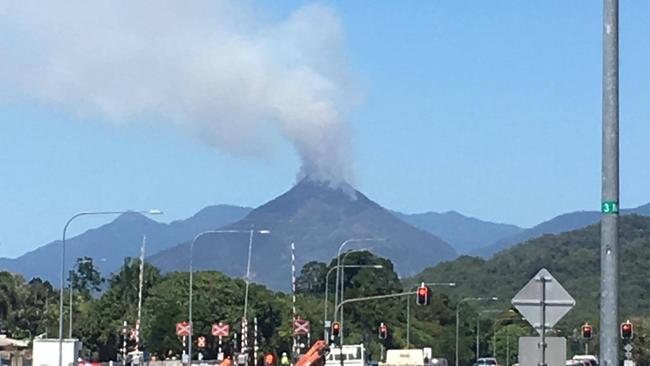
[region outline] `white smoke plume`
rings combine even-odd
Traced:
[[[339,19],[329,8],[319,5],[309,5],[296,10],[285,19],[270,21],[257,14],[253,4],[240,1],[129,1],[125,0],[85,1],[43,1],[5,0],[0,3],[0,102],[29,100],[65,109],[86,120],[95,118],[116,123],[152,122],[172,123],[225,151],[252,155],[265,153],[277,134],[291,141],[302,158],[302,174],[318,180],[337,183],[351,178],[350,141],[346,114],[355,99],[348,78]]]

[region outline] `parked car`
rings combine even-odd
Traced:
[[[429,365],[434,366],[448,366],[448,363],[447,359],[443,358],[432,358],[429,363]]]
[[[599,363],[597,357],[593,355],[576,355],[571,359],[575,361],[587,362],[589,366],[599,366]]]
[[[486,358],[480,358],[476,361],[476,365],[481,366],[500,366],[496,358],[490,357]]]

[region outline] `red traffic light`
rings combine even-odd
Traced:
[[[378,337],[381,339],[386,339],[387,337],[387,326],[383,323],[381,323],[379,327]]]
[[[417,305],[428,305],[430,301],[431,290],[422,283],[420,287],[418,288],[417,293]]]
[[[333,336],[338,336],[340,332],[340,323],[338,322],[333,322],[331,327],[331,331]]]
[[[582,327],[582,338],[585,339],[591,339],[592,337],[593,330],[592,326],[587,323],[585,323]]]
[[[621,338],[627,340],[628,340],[633,338],[633,325],[629,320],[621,324],[620,328]]]

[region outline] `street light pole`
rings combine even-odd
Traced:
[[[455,349],[455,366],[459,366],[459,340],[460,318],[460,307],[463,303],[471,301],[495,301],[499,299],[496,297],[487,298],[481,297],[476,297],[472,298],[464,298],[459,301],[456,307],[456,326]]]
[[[494,322],[492,326],[494,330],[493,331],[493,353],[495,358],[497,357],[496,355],[497,351],[496,344],[496,339],[497,325],[500,322],[508,321],[513,320],[517,320],[510,317],[504,317],[506,318],[496,319]],[[509,337],[508,328],[506,327],[507,344],[506,347],[506,366],[510,365],[509,364]],[[516,315],[516,313],[511,309],[509,309],[508,312],[511,315]]]
[[[339,301],[339,286],[341,274],[340,268],[341,266],[341,253],[344,247],[348,244],[354,242],[359,242],[377,240],[372,238],[351,238],[353,239],[348,239],[341,243],[338,249],[337,254],[337,260],[336,269],[337,267],[336,276],[335,302],[334,303],[336,307]],[[334,321],[337,317],[337,311],[334,314]]]
[[[481,314],[486,313],[490,313],[499,312],[502,310],[494,309],[490,309],[486,310],[483,310],[478,312],[477,316],[476,333],[476,358],[477,360],[480,356],[480,320]]]
[[[252,258],[252,250],[254,231],[252,228],[249,233],[248,254],[247,262],[246,277],[245,297],[244,300],[244,314],[242,318],[247,319],[248,296],[249,291],[250,277],[251,266]]]
[[[342,264],[340,269],[341,273],[340,296],[340,300],[343,301],[344,297],[345,272],[345,261],[348,255],[357,252],[368,251],[370,248],[362,248],[360,249],[347,251],[343,256],[341,262]],[[340,321],[343,322],[344,310],[341,306],[340,317]],[[344,339],[344,335],[341,331],[340,342],[343,346]]]
[[[329,288],[329,277],[333,270],[338,268],[334,265],[326,274],[325,288],[324,299],[324,323],[323,321],[324,329],[324,339],[328,344],[327,333],[327,328],[325,324],[327,320],[328,298]],[[380,269],[384,267],[381,265],[345,265],[345,267],[350,268],[373,268]]]
[[[68,219],[64,226],[63,231],[61,245],[61,270],[60,274],[59,315],[59,339],[58,365],[63,366],[62,358],[63,346],[63,305],[64,297],[65,275],[66,238],[67,230],[72,221],[81,216],[102,215],[116,215],[133,213],[138,214],[156,215],[163,214],[163,212],[159,210],[153,210],[139,211],[126,210],[122,211],[90,211],[77,213]]]
[[[70,269],[69,274],[70,283],[69,290],[69,336],[70,340],[72,338],[73,316],[73,283],[72,278],[74,271]]]
[[[406,339],[407,347],[410,348],[410,297],[407,297],[407,314]],[[430,282],[428,283],[424,283],[425,286],[438,286],[455,287],[457,283],[453,282],[443,283],[437,282]],[[415,285],[409,290],[413,291],[414,290],[421,285]]]
[[[188,357],[191,363],[192,357],[192,346],[193,330],[194,330],[192,317],[193,303],[193,252],[195,243],[202,237],[206,235],[233,233],[250,233],[250,237],[251,239],[253,230],[209,230],[200,233],[195,236],[190,244],[189,253],[190,258],[189,263],[189,285],[188,314],[190,329],[188,340]],[[251,246],[249,243],[249,258],[247,267],[250,271],[250,252]],[[261,230],[257,233],[266,234],[271,232],[267,230]],[[246,300],[244,304],[247,304]]]

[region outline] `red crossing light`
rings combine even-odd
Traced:
[[[417,305],[429,305],[430,301],[431,290],[422,283],[418,289],[417,292]]]
[[[338,336],[340,332],[340,323],[338,322],[333,322],[331,327],[331,331],[333,336]]]
[[[591,325],[587,323],[585,323],[582,327],[582,338],[585,339],[591,339],[592,337],[593,329]]]

